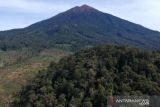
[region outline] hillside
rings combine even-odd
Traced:
[[[40,50],[46,48],[61,48],[69,50],[76,50],[80,48],[85,47],[103,44],[111,44],[126,45],[130,45],[147,49],[160,49],[160,33],[156,31],[151,30],[139,25],[130,22],[119,18],[109,14],[105,13],[86,5],[82,5],[84,6],[77,6],[71,9],[57,15],[51,18],[34,24],[25,28],[21,29],[17,29],[6,31],[0,32],[0,49],[4,51],[9,50],[13,50],[21,48],[32,48],[39,51]]]
[[[127,95],[131,96],[132,95],[136,96],[149,95],[151,96],[155,95],[160,96],[160,53],[156,52],[146,52],[135,48],[119,46],[101,46],[97,47],[87,50],[83,50],[68,57],[62,58],[58,64],[53,63],[49,66],[47,70],[42,71],[34,80],[19,93],[12,107],[74,107],[105,107],[107,104],[107,100],[108,96]]]
[[[14,99],[14,94],[21,90],[21,88],[27,84],[28,80],[29,80],[35,77],[36,74],[37,76],[38,71],[47,68],[51,61],[52,62],[58,62],[62,57],[67,56],[72,53],[67,51],[56,49],[45,49],[40,52],[35,52],[31,50],[25,49],[23,49],[23,50],[2,52],[0,52],[0,107],[10,107],[9,105]]]

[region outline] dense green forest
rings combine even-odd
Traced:
[[[110,46],[101,46],[89,49],[85,49],[78,52],[71,56],[65,57],[58,62],[60,63],[51,63],[49,67],[45,70],[40,71],[34,80],[30,81],[30,84],[23,88],[21,92],[17,96],[17,97],[12,106],[15,107],[105,107],[107,104],[107,96],[126,95],[135,95],[139,96],[144,95],[160,95],[160,52],[148,52],[144,51],[134,48],[123,46],[114,46],[108,45]]]

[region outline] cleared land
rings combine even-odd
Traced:
[[[50,62],[55,61],[53,62],[58,62],[61,58],[70,54],[72,53],[67,51],[56,49],[46,49],[40,52],[34,52],[24,49],[25,50],[12,51],[4,52],[0,52],[0,107],[7,106],[8,106],[9,103],[12,102],[14,94],[19,91],[22,87],[26,85],[28,80],[29,80],[35,76],[39,70],[44,69],[48,66]]]

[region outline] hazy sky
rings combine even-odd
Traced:
[[[0,30],[6,30],[10,29],[17,28],[25,27],[36,22],[49,18],[59,13],[78,5],[79,6],[83,4],[86,4],[96,8],[102,11],[119,17],[133,22],[155,30],[159,30],[160,32],[160,0],[0,0]]]

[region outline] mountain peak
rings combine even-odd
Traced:
[[[80,5],[80,9],[95,9],[93,8],[92,7],[85,4],[81,6]]]
[[[92,7],[85,4],[81,6],[77,6],[71,9],[71,11],[76,12],[80,12],[91,11],[96,10],[96,9]]]

